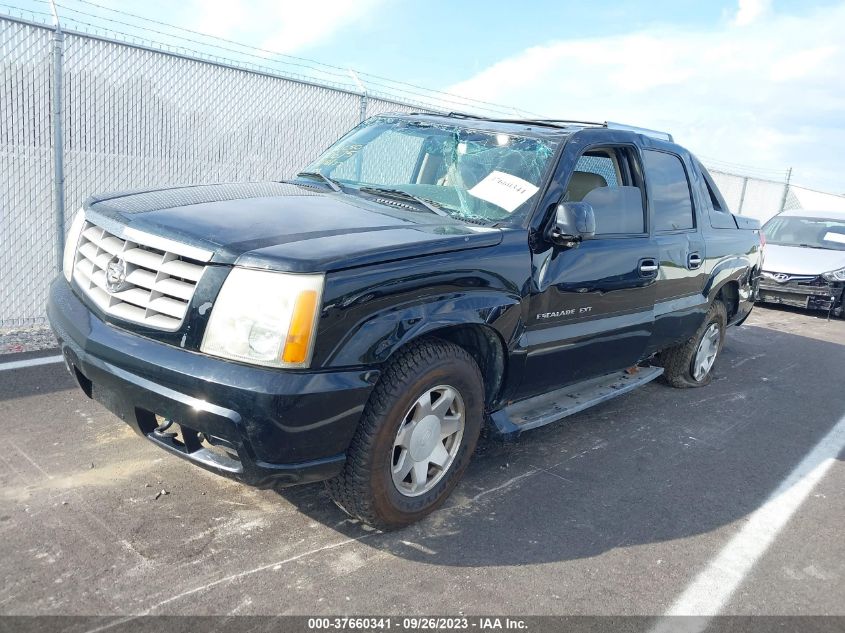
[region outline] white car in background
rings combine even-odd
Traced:
[[[845,212],[821,212],[805,210],[790,210],[776,215],[762,227],[766,238],[765,255],[759,290],[759,301],[782,304],[804,308],[822,310],[839,317],[843,317],[843,295],[845,291]]]

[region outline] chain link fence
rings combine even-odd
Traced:
[[[0,325],[25,325],[43,322],[43,316],[47,285],[57,269],[55,254],[56,230],[53,179],[53,138],[51,124],[52,56],[52,31],[0,19],[0,246]]]
[[[459,109],[487,111],[500,116],[526,116],[485,102],[455,101],[454,94],[413,92],[420,88],[403,83],[390,94],[377,77],[369,83],[383,92],[369,91],[351,71],[347,86],[337,82],[342,75],[333,71],[331,85],[197,53],[156,48],[103,35],[66,30],[59,35],[52,27],[21,19],[0,17],[0,288],[0,328],[43,324],[48,284],[61,267],[57,253],[63,236],[57,228],[63,215],[65,230],[87,195],[146,187],[240,181],[280,180],[291,177],[333,141],[366,117],[381,113]],[[713,166],[711,170],[732,211],[764,219],[783,209],[802,205],[787,183],[737,175]]]
[[[780,211],[790,208],[797,208],[787,204],[790,188],[787,173],[782,181],[771,180],[725,172],[718,168],[709,167],[708,170],[733,213],[750,216],[765,221]]]

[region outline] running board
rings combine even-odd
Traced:
[[[491,420],[496,430],[506,439],[515,439],[521,432],[551,423],[603,402],[624,394],[653,380],[661,375],[664,371],[662,367],[638,367],[636,372],[621,371],[584,381],[512,404],[491,414]]]

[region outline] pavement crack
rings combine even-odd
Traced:
[[[48,479],[53,479],[53,476],[51,475],[36,462],[22,449],[13,441],[9,439],[9,444],[21,455],[37,470],[45,477]]]
[[[532,465],[532,467],[539,471],[543,472],[549,475],[553,476],[566,482],[571,484],[575,483],[573,481],[561,475],[550,470]]]

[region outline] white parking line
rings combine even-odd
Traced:
[[[653,633],[675,632],[696,633],[707,628],[710,618],[719,613],[759,559],[771,545],[779,533],[845,448],[845,417],[843,417],[813,448],[769,497],[764,504],[750,515],[746,523],[677,599],[665,615],[672,616],[682,615],[703,616],[682,621],[667,618],[661,621],[652,629]]]
[[[0,371],[12,370],[29,367],[63,362],[63,356],[59,355],[54,356],[43,357],[11,362],[0,364]]]

